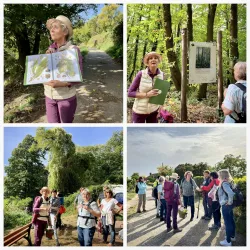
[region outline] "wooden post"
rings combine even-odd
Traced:
[[[217,38],[217,45],[218,69],[218,108],[219,116],[223,115],[222,114],[222,110],[221,107],[223,100],[223,72],[222,55],[222,31],[218,31]]]
[[[186,98],[187,86],[187,56],[188,58],[187,51],[188,46],[187,41],[187,29],[185,28],[181,30],[182,42],[182,64],[181,83],[181,122],[187,122],[187,102]]]

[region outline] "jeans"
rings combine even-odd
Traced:
[[[176,203],[171,203],[173,204],[168,204],[167,207],[167,228],[170,228],[171,226],[171,214],[173,208],[172,219],[173,217],[173,228],[176,229],[177,229],[177,220],[178,208],[178,204]]]
[[[218,201],[213,201],[212,204],[212,210],[214,221],[214,225],[219,226],[217,227],[221,227],[221,218],[220,205]]]
[[[183,194],[183,200],[184,206],[186,209],[189,205],[191,208],[191,218],[194,218],[195,209],[194,202],[194,196],[184,196]]]
[[[81,247],[82,246],[92,246],[92,242],[94,235],[95,231],[95,227],[89,228],[82,228],[78,226],[77,228],[78,234],[78,239]]]
[[[61,218],[61,214],[59,213],[58,212],[56,224],[56,228],[57,228],[61,229],[61,225],[62,223]]]
[[[113,244],[115,243],[115,224],[113,225],[106,225],[106,217],[104,216],[102,217],[103,233],[103,239],[106,243],[109,234],[110,232],[110,243]]]
[[[146,194],[138,194],[138,197],[139,199],[137,211],[140,211],[142,205],[143,209],[144,210],[145,210],[146,200]]]
[[[158,116],[158,111],[159,110],[155,111],[149,114],[138,114],[134,112],[132,114],[132,122],[135,123],[158,123],[157,114]]]
[[[231,243],[231,237],[235,237],[235,224],[233,210],[233,205],[222,205],[222,212],[224,220],[226,232],[226,236],[227,242]]]
[[[213,207],[209,206],[208,201],[208,193],[205,193],[204,198],[203,196],[203,201],[204,213],[205,217],[207,217],[211,218],[212,214],[212,208]]]
[[[56,243],[59,243],[58,238],[56,224],[57,220],[56,219],[56,215],[52,213],[50,213],[50,219],[52,228],[53,228],[55,240],[58,242]]]
[[[161,202],[160,209],[160,218],[163,218],[165,222],[167,215],[167,204],[165,200],[166,199],[161,199],[160,202]]]

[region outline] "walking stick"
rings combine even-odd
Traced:
[[[199,201],[198,200],[198,205],[197,218],[198,220],[199,215],[200,201],[200,193],[198,193]]]

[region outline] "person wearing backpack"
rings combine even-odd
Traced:
[[[218,191],[218,196],[219,202],[222,208],[222,213],[224,221],[226,234],[226,238],[222,241],[220,241],[220,245],[225,246],[232,246],[232,241],[235,241],[235,224],[233,210],[233,202],[235,193],[233,192],[232,187],[232,178],[228,170],[224,169],[219,171],[219,178],[221,183],[220,184]]]
[[[163,185],[164,185],[165,178],[162,176],[160,176],[159,179],[159,185],[157,186],[158,202],[159,206],[160,204],[160,221],[164,221],[164,222],[166,221],[167,211],[167,205],[166,201],[164,197]]]
[[[50,191],[48,187],[43,187],[40,191],[41,196],[36,197],[35,200],[33,207],[33,213],[37,214],[34,221],[33,220],[35,235],[35,240],[34,245],[37,246],[41,246],[41,243],[43,236],[48,224],[49,215],[50,205],[48,195],[49,197]]]
[[[74,201],[74,206],[76,209],[78,204],[79,205],[82,201],[82,192],[84,189],[82,186],[79,191],[79,193],[76,197]]]
[[[176,233],[183,231],[177,227],[177,220],[178,208],[180,204],[181,206],[180,192],[180,188],[178,182],[177,184],[177,179],[178,181],[179,177],[177,173],[173,173],[170,177],[170,181],[165,181],[164,186],[164,197],[167,203],[167,232],[169,232],[173,229],[173,232]],[[171,225],[171,218],[172,216],[173,226],[173,227]]]
[[[141,205],[143,208],[143,212],[146,212],[146,192],[147,186],[145,182],[143,177],[139,177],[139,180],[137,184],[138,186],[138,196],[139,200],[138,203],[137,213],[141,213]]]
[[[217,172],[211,172],[210,175],[211,181],[209,185],[201,187],[202,189],[203,190],[208,191],[208,203],[211,203],[213,217],[214,219],[214,224],[207,229],[211,230],[219,230],[221,226],[221,214],[220,209],[221,207],[218,199],[216,194],[220,184],[220,180],[218,179],[219,177]]]
[[[51,207],[50,208],[50,219],[52,227],[54,232],[54,236],[56,241],[56,245],[59,246],[60,246],[59,240],[58,238],[56,225],[57,217],[59,213],[60,201],[56,196],[57,194],[57,190],[52,190],[51,192],[50,203]]]
[[[90,191],[86,188],[85,188],[82,193],[82,197],[83,199],[82,203],[78,205],[78,216],[77,223],[78,239],[81,247],[82,246],[92,246],[92,243],[95,232],[96,226],[96,218],[94,217],[100,217],[101,215],[100,211],[95,201],[91,200],[91,196]]]
[[[152,196],[155,200],[156,214],[156,218],[159,218],[160,216],[160,203],[158,201],[158,190],[159,180],[160,176],[158,176],[153,184],[152,195]]]
[[[246,99],[247,92],[246,87],[247,89],[246,82],[246,75],[247,69],[246,62],[237,62],[234,67],[234,77],[236,81],[236,83],[234,84],[230,84],[228,88],[229,89],[225,89],[224,94],[224,99],[223,103],[221,107],[224,113],[225,117],[224,123],[246,123],[247,108]]]
[[[112,190],[108,189],[106,189],[105,193],[105,197],[101,202],[101,215],[103,231],[103,243],[107,243],[107,241],[109,233],[110,233],[110,244],[109,242],[108,246],[114,246],[115,242],[115,214],[117,214],[123,209],[123,205],[119,203],[116,199],[113,198],[113,194]],[[116,205],[118,208],[119,206],[119,210],[115,210]]]
[[[194,180],[193,178],[192,180],[193,174],[191,171],[186,171],[184,175],[184,178],[181,182],[181,183],[180,187],[182,192],[183,198],[184,208],[186,208],[186,210],[189,205],[191,208],[191,216],[190,221],[193,221],[194,217],[195,209],[194,202],[194,198],[195,190],[200,191],[200,188],[199,188]]]
[[[207,220],[211,220],[212,218],[212,208],[210,204],[208,202],[208,191],[207,191],[203,189],[202,190],[203,203],[204,211],[204,216],[201,217],[201,219]],[[201,188],[209,185],[211,181],[210,176],[210,172],[209,170],[205,170],[203,173],[204,178],[203,183],[202,182]]]
[[[60,201],[60,205],[59,212],[57,216],[56,228],[59,228],[60,231],[62,228],[62,221],[61,219],[62,211],[66,212],[65,211],[64,202],[64,198],[62,193],[59,191],[57,191],[57,196],[56,196],[59,200]]]

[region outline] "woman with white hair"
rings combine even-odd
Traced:
[[[149,103],[149,98],[158,95],[158,89],[154,89],[154,83],[157,78],[163,80],[164,76],[163,72],[157,67],[162,60],[161,55],[156,52],[150,52],[145,55],[143,61],[147,68],[139,72],[136,76],[129,88],[128,93],[128,97],[136,98],[135,99],[133,106],[132,123],[158,123],[157,117],[160,106],[158,105]]]
[[[52,80],[44,84],[45,94],[46,111],[47,119],[49,123],[72,123],[74,119],[74,115],[77,107],[76,90],[75,85],[79,83],[68,82],[64,82],[57,80]],[[48,49],[45,53],[53,53],[75,48],[78,53],[78,57],[81,73],[82,71],[82,57],[79,48],[76,46],[72,45],[69,39],[73,36],[73,30],[72,25],[70,21],[67,17],[60,15],[60,16],[47,20],[46,26],[50,33],[51,38],[54,42]]]
[[[218,172],[220,181],[220,185],[218,190],[218,194],[219,202],[222,208],[222,213],[224,220],[225,227],[226,233],[226,238],[222,241],[220,241],[220,245],[225,246],[232,246],[232,241],[235,241],[235,224],[233,210],[233,199],[235,194],[232,190],[232,178],[228,170],[227,169],[223,169]]]
[[[49,216],[50,205],[49,198],[50,191],[48,187],[43,187],[40,191],[41,196],[39,197],[38,195],[35,199],[35,201],[33,207],[33,212],[35,215],[35,219],[33,218],[34,229],[35,233],[35,241],[34,245],[36,246],[40,246],[43,236],[48,224]]]
[[[157,187],[158,195],[158,203],[160,206],[160,221],[162,221],[166,222],[167,212],[167,205],[166,201],[164,197],[164,191],[163,187],[165,179],[163,176],[160,176],[159,179],[159,183]]]
[[[230,84],[228,88],[224,90],[224,99],[223,103],[221,107],[224,113],[225,117],[224,123],[246,123],[246,102],[243,102],[244,98],[246,99],[246,90],[247,84],[246,80],[247,68],[246,62],[237,62],[234,66],[234,77],[236,81],[236,83],[234,84]]]
[[[83,201],[78,206],[78,216],[77,223],[78,239],[81,247],[82,246],[92,246],[92,243],[96,227],[96,218],[94,217],[100,217],[101,215],[100,211],[95,201],[91,200],[91,196],[90,191],[86,188],[82,191],[82,195]]]

